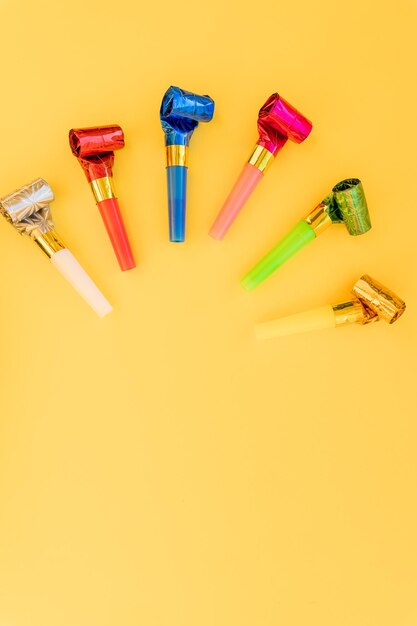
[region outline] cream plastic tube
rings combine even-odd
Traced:
[[[256,338],[262,340],[319,330],[336,327],[336,318],[332,305],[327,305],[312,310],[299,313],[264,323],[257,324],[255,327]]]
[[[52,264],[90,306],[99,317],[103,317],[112,311],[112,307],[110,304],[72,254],[66,247],[53,254],[50,259]]]

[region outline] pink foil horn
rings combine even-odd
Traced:
[[[258,120],[258,126],[259,138],[251,155],[230,193],[209,232],[212,237],[218,240],[223,239],[228,230],[253,191],[271,164],[274,158],[289,139],[299,144],[306,139],[312,130],[312,123],[275,92],[268,99],[259,111]]]

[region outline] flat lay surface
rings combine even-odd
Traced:
[[[56,193],[51,207],[58,234],[114,307],[111,315],[99,320],[31,241],[0,218],[1,279],[0,295],[0,626],[255,626],[411,626],[417,623],[416,378],[417,366],[415,200],[417,91],[415,81],[417,4],[414,0],[338,2],[212,2],[208,5],[74,0],[65,5],[47,0],[0,0],[2,64],[1,197],[41,176]],[[257,111],[275,90],[314,123],[312,133],[302,144],[287,142],[221,243],[207,233],[257,141]],[[249,294],[239,280],[294,226],[346,176],[362,179],[373,227],[361,237],[350,237],[343,225],[333,225]],[[68,129],[119,123],[125,133],[125,147],[115,153],[114,183],[138,268],[121,273],[86,178],[68,146]],[[214,98],[214,119],[196,130],[189,144],[186,243],[169,243],[164,138],[159,118],[160,101],[170,84]],[[366,272],[406,300],[407,312],[394,324],[355,325],[261,342],[255,339],[254,324],[350,299],[350,287]]]

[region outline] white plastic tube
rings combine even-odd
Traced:
[[[262,340],[267,339],[301,333],[336,327],[336,323],[334,311],[331,305],[321,307],[268,322],[255,325],[255,333],[257,338]]]
[[[79,294],[91,307],[99,317],[103,317],[112,311],[112,307],[88,275],[68,249],[62,249],[52,255],[51,260],[52,264],[72,286]]]

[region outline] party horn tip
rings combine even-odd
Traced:
[[[246,163],[241,173],[209,232],[210,236],[217,240],[222,240],[244,205],[263,176],[262,172],[256,167],[248,163]]]
[[[299,313],[268,322],[257,324],[255,327],[255,334],[257,339],[262,340],[319,330],[331,328],[335,328],[335,318],[332,306],[327,305],[312,310]]]
[[[121,270],[126,271],[136,267],[135,261],[121,213],[117,197],[111,197],[97,202],[97,204],[115,253]]]
[[[241,286],[248,292],[253,290],[261,281],[256,278],[252,277],[254,276],[246,275],[240,282]]]
[[[71,285],[95,312],[101,319],[112,311],[113,308],[69,250],[65,248],[57,252],[51,256],[51,263]]]

